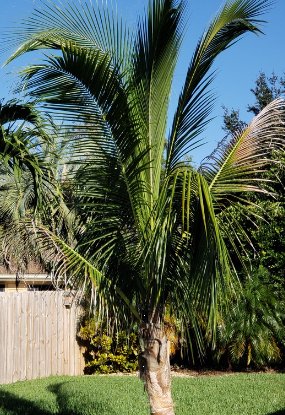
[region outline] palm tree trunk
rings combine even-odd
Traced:
[[[139,357],[140,377],[143,379],[147,393],[149,398],[151,414],[154,415],[174,415],[173,401],[171,395],[170,357],[170,345],[162,326],[148,323],[142,326],[140,332],[142,351]]]

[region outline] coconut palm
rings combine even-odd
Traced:
[[[0,216],[1,220],[0,231],[1,253],[1,262],[9,268],[18,271],[25,271],[28,264],[32,262],[40,263],[44,266],[44,261],[34,234],[27,226],[26,220],[32,218],[47,224],[50,230],[56,230],[61,237],[69,235],[69,243],[72,233],[70,223],[73,219],[68,209],[61,196],[65,186],[64,181],[61,176],[62,163],[66,145],[63,141],[59,142],[57,130],[47,118],[37,111],[32,103],[22,103],[15,100],[11,100],[0,104],[0,156],[2,163],[0,170]],[[69,202],[66,196],[65,202]]]
[[[224,227],[232,232],[230,239],[237,252],[241,232],[245,233],[233,216],[231,206],[237,206],[246,214],[247,201],[245,193],[265,191],[257,173],[269,164],[271,149],[284,147],[284,129],[281,118],[285,104],[280,100],[273,101],[243,130],[238,132],[224,149],[220,149],[196,171],[184,157],[200,143],[199,136],[207,124],[213,104],[213,98],[208,89],[213,79],[211,68],[216,57],[247,32],[259,33],[259,16],[270,3],[266,0],[231,0],[225,4],[198,42],[189,66],[170,129],[167,135],[167,118],[171,87],[184,27],[183,20],[186,1],[154,0],[149,2],[147,16],[139,21],[136,34],[130,33],[112,10],[85,2],[69,3],[64,7],[49,2],[42,10],[37,10],[16,35],[23,42],[10,59],[32,50],[47,49],[44,63],[27,67],[23,74],[26,91],[31,97],[40,99],[56,118],[63,119],[67,129],[77,129],[74,156],[79,168],[73,178],[75,190],[75,208],[79,218],[77,247],[72,248],[56,234],[40,226],[38,231],[43,241],[56,244],[61,254],[58,272],[65,271],[79,281],[89,278],[97,295],[112,315],[132,315],[139,327],[141,341],[140,370],[149,397],[152,414],[174,414],[170,385],[169,344],[163,325],[166,309],[195,330],[197,317],[213,335],[218,313],[219,298],[231,290],[235,273],[223,236]]]
[[[14,268],[18,271],[26,266],[31,259],[30,241],[26,238],[22,238],[23,234],[19,230],[20,219],[24,217],[27,211],[34,212],[38,206],[40,189],[42,182],[43,169],[44,167],[38,149],[40,142],[47,141],[47,136],[43,133],[44,129],[44,118],[35,108],[31,103],[22,103],[15,100],[0,103],[0,122],[1,126],[0,135],[0,157],[2,162],[0,172],[0,210],[1,224],[0,228],[1,250],[1,262],[9,268]],[[17,227],[18,232],[14,232]]]
[[[1,127],[0,134],[0,156],[5,165],[13,170],[15,176],[19,176],[24,170],[28,170],[33,177],[35,194],[37,198],[43,171],[41,165],[40,154],[35,150],[39,144],[39,137],[42,141],[48,141],[48,136],[44,131],[45,119],[35,108],[33,104],[29,103],[22,103],[15,100],[0,103],[0,123]]]

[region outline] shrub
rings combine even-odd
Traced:
[[[285,331],[284,325],[285,317],[283,296],[280,295],[281,291],[280,287],[276,286],[275,281],[271,282],[270,273],[264,268],[260,266],[244,284],[242,296],[233,302],[231,310],[220,323],[218,327],[218,334],[216,356],[218,362],[221,358],[226,357],[229,364],[239,368],[252,368],[259,369],[279,363],[282,359],[282,349],[284,345]]]
[[[124,331],[118,331],[112,337],[100,328],[96,327],[95,319],[89,319],[83,323],[79,331],[78,336],[82,344],[86,348],[85,355],[85,361],[86,363],[84,373],[89,374],[98,373],[102,373],[106,374],[120,372],[132,372],[138,369],[137,357],[139,352],[138,339],[136,333],[131,333],[129,334]]]

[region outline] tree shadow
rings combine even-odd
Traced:
[[[274,412],[269,413],[266,415],[285,415],[285,407],[284,409],[278,410]]]
[[[31,401],[24,398],[21,398],[14,394],[6,391],[0,390],[0,409],[5,409],[6,413],[10,413],[14,415],[18,414],[27,415],[52,415],[50,411],[47,411],[40,407],[35,403]]]
[[[70,387],[77,384],[71,381],[70,381],[50,385],[47,389],[55,395],[58,407],[58,415],[81,415],[90,414],[90,410],[92,407],[92,413],[96,414],[105,415],[118,415],[110,406],[108,402],[100,399],[96,396],[94,394],[86,396],[86,392],[80,388],[76,387],[73,390],[69,391]]]
[[[93,395],[90,399],[86,399],[86,395],[84,395],[84,400],[82,400],[82,393],[81,389],[73,390],[71,395],[67,393],[68,388],[64,387],[71,382],[63,382],[48,386],[47,390],[55,395],[58,410],[54,413],[54,408],[50,410],[44,407],[43,403],[32,401],[22,397],[20,397],[13,393],[4,390],[0,390],[0,409],[4,409],[6,414],[17,415],[79,415],[90,414],[90,410],[92,407],[92,413],[106,415],[119,415],[110,406],[108,402],[99,399]]]

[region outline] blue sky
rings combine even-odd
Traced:
[[[253,97],[250,91],[260,71],[264,71],[269,76],[273,71],[278,75],[282,75],[285,71],[285,49],[284,32],[285,0],[275,0],[275,4],[271,8],[263,17],[268,22],[262,26],[265,35],[256,36],[251,34],[247,35],[217,59],[215,67],[217,73],[212,88],[217,97],[215,109],[213,114],[215,118],[202,135],[206,144],[194,152],[193,157],[194,162],[198,163],[202,157],[208,155],[223,136],[221,129],[223,111],[222,106],[240,109],[242,119],[249,120],[250,116],[246,111],[246,105],[253,102]],[[188,12],[189,16],[186,33],[175,77],[172,94],[170,113],[173,113],[185,75],[187,67],[197,41],[206,26],[219,8],[224,2],[220,0],[189,0]],[[10,0],[1,5],[0,24],[0,36],[10,28],[18,26],[21,19],[29,15],[36,6],[40,7],[41,0]],[[11,98],[17,72],[22,66],[32,61],[31,57],[15,62],[8,66],[0,69],[0,98]],[[135,27],[138,15],[142,14],[147,4],[147,0],[117,0],[118,10],[127,20],[131,27]],[[0,57],[1,67],[7,55],[3,54]]]

